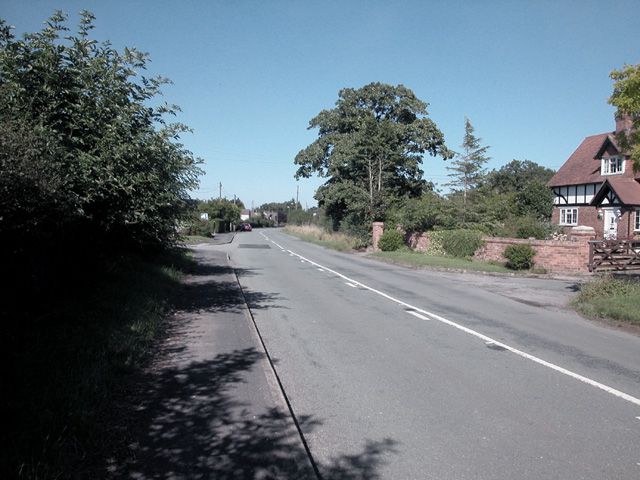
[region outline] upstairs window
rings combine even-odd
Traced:
[[[622,156],[613,156],[609,157],[602,158],[601,163],[601,175],[610,175],[623,173],[624,169],[624,162]]]
[[[559,225],[577,225],[578,221],[578,208],[564,208],[560,210],[560,220]]]

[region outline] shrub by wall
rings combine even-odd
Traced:
[[[387,229],[382,235],[379,240],[378,244],[378,248],[383,251],[394,251],[400,249],[404,244],[404,240],[403,235],[400,231],[393,229]]]
[[[529,269],[533,267],[533,258],[537,252],[528,244],[514,244],[506,247],[503,255],[507,260],[507,267],[517,270]]]
[[[455,257],[462,258],[472,257],[477,250],[483,245],[483,233],[475,230],[461,229],[456,230],[447,230],[432,232],[431,237],[436,237],[441,246],[442,250],[448,255]]]

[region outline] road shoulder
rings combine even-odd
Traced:
[[[130,440],[123,457],[111,460],[107,468],[111,478],[316,478],[311,464],[252,320],[235,275],[223,251],[196,247],[191,249],[197,264],[194,271],[185,279],[179,308],[172,317],[167,335],[160,345],[155,360],[139,379],[124,408],[122,419]]]

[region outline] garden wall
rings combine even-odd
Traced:
[[[534,267],[543,268],[549,272],[582,273],[588,273],[589,248],[588,239],[581,238],[570,241],[534,240],[490,237],[485,239],[485,245],[475,253],[474,258],[479,260],[505,262],[503,252],[507,246],[515,244],[529,244],[536,252],[534,259]]]
[[[483,261],[494,261],[502,263],[506,262],[503,253],[507,246],[515,244],[529,244],[536,252],[534,259],[535,266],[556,273],[588,273],[589,249],[589,240],[595,239],[595,231],[590,227],[577,226],[573,228],[570,233],[568,241],[524,239],[492,237],[485,238],[485,244],[475,253],[474,258]],[[425,251],[429,244],[429,237],[428,233],[419,234],[415,233],[407,236],[406,241],[411,248],[417,251]],[[384,225],[380,222],[375,222],[373,232],[374,248],[377,247],[377,241],[384,231]]]

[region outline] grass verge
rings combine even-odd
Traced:
[[[154,341],[163,331],[166,317],[183,273],[191,264],[185,252],[173,252],[148,260],[129,256],[98,270],[87,269],[84,277],[60,275],[60,285],[45,305],[26,305],[3,322],[4,352],[7,357],[7,372],[3,379],[3,410],[9,416],[3,427],[2,478],[79,478],[110,450],[110,442],[117,441],[108,421],[110,405],[115,397],[123,394],[126,375],[140,368],[149,359]]]
[[[366,247],[362,240],[339,232],[329,232],[319,227],[312,225],[306,226],[286,226],[284,229],[285,232],[305,241],[340,251],[348,251],[360,249]]]
[[[213,238],[204,236],[196,235],[185,235],[182,240],[187,245],[192,245],[200,243],[211,243],[214,241]]]
[[[572,303],[574,308],[586,316],[592,318],[611,320],[640,326],[640,281],[631,279],[620,279],[609,276],[605,276],[582,285],[580,292]]]
[[[423,253],[406,250],[398,250],[400,251],[382,252],[377,252],[370,255],[374,257],[387,262],[416,267],[431,267],[451,269],[473,271],[508,273],[513,273],[513,271],[499,264],[490,263],[464,259],[452,257],[436,256],[427,255]]]

